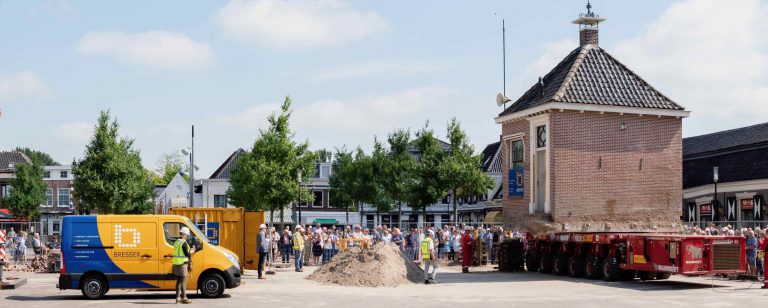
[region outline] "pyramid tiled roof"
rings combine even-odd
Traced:
[[[536,107],[552,102],[582,104],[588,104],[675,110],[685,109],[655,89],[636,74],[601,48],[595,45],[588,44],[577,48],[569,54],[547,74],[500,114],[501,116]]]

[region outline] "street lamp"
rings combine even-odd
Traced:
[[[297,201],[298,215],[298,219],[297,224],[301,224],[301,204],[300,206],[301,198],[301,189],[302,175],[301,170],[297,170]]]
[[[717,196],[717,185],[719,178],[719,170],[718,166],[714,166],[713,169],[714,192],[714,198],[713,207],[711,211],[712,219],[714,224],[715,216],[715,206],[719,206],[719,202]]]

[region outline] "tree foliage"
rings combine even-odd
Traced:
[[[16,151],[22,152],[34,162],[36,162],[42,166],[58,166],[61,164],[55,160],[48,154],[44,152],[36,150],[31,149],[27,147],[16,147]]]
[[[448,124],[447,134],[450,144],[450,148],[440,166],[439,171],[441,180],[447,189],[453,192],[453,216],[456,221],[457,217],[457,199],[460,198],[481,195],[493,187],[494,181],[486,174],[482,170],[481,155],[474,155],[474,149],[469,140],[465,132],[461,129],[460,124],[454,117]]]
[[[330,200],[329,205],[333,207],[345,209],[346,219],[348,225],[348,214],[350,210],[354,205],[356,200],[355,197],[356,187],[358,179],[357,174],[357,168],[355,158],[352,152],[343,148],[341,149],[336,149],[336,154],[332,166],[332,171],[329,182],[331,188],[330,193]]]
[[[173,151],[173,152],[161,154],[156,163],[155,171],[159,174],[161,178],[160,182],[155,184],[163,185],[168,184],[179,172],[185,172],[184,178],[188,183],[189,179],[189,170],[188,165],[180,151]]]
[[[281,210],[297,199],[298,191],[297,172],[301,171],[303,180],[315,174],[316,154],[309,150],[307,142],[298,143],[293,140],[294,134],[289,125],[291,113],[291,97],[286,97],[279,113],[272,113],[268,118],[269,128],[261,130],[251,149],[243,153],[236,163],[231,173],[231,187],[227,194],[231,204],[250,210],[261,210],[268,211]],[[313,196],[307,189],[301,188],[301,201],[311,201]]]
[[[110,113],[102,110],[90,142],[86,147],[85,156],[82,160],[73,162],[74,187],[73,195],[77,199],[79,208],[89,210],[96,210],[102,214],[128,214],[151,213],[153,209],[153,195],[151,179],[146,169],[142,166],[139,151],[133,149],[133,139],[121,138],[118,134],[119,125],[116,119],[110,122]]]
[[[24,163],[19,163],[15,165],[15,178],[10,181],[11,190],[9,195],[3,199],[3,204],[7,206],[16,217],[21,217],[33,219],[39,216],[39,207],[46,202],[46,194],[47,186],[43,180],[44,170],[39,159],[35,157],[32,164]]]
[[[390,200],[395,203],[398,209],[399,217],[402,217],[402,205],[410,199],[410,190],[414,177],[415,161],[411,150],[410,134],[409,130],[399,129],[389,134],[388,139],[389,149],[384,162],[383,172],[381,174],[386,180],[382,181],[384,191]]]
[[[441,181],[439,169],[445,157],[445,153],[438,142],[432,130],[425,127],[416,134],[416,138],[413,142],[413,146],[417,153],[413,180],[409,190],[410,194],[408,203],[415,212],[421,210],[424,216],[424,221],[426,221],[426,211],[427,207],[439,201],[446,193],[445,184]]]

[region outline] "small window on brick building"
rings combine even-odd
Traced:
[[[546,147],[547,137],[546,131],[546,127],[547,126],[543,125],[537,127],[537,138],[536,136],[537,144],[537,148],[542,148]]]
[[[524,145],[523,140],[515,140],[510,142],[510,168],[514,169],[515,168],[522,168],[524,159]]]

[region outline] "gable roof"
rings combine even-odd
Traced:
[[[553,102],[580,104],[586,104],[673,110],[685,110],[682,106],[678,105],[657,90],[601,48],[594,45],[588,44],[575,49],[550,71],[511,105],[498,116],[502,116]]]
[[[760,124],[718,132],[698,136],[683,138],[683,156],[689,156],[727,150],[731,150],[760,144],[764,144],[768,145],[768,122]]]
[[[30,164],[32,163],[31,159],[21,152],[17,151],[0,151],[0,172],[7,173],[11,173],[15,171],[14,166],[19,163],[26,163]]]
[[[500,142],[488,144],[482,152],[482,164],[481,168],[483,172],[501,172],[500,160],[496,158],[499,154]]]
[[[244,151],[242,148],[239,148],[230,155],[222,164],[210,177],[210,179],[230,179],[230,173],[236,162]]]

